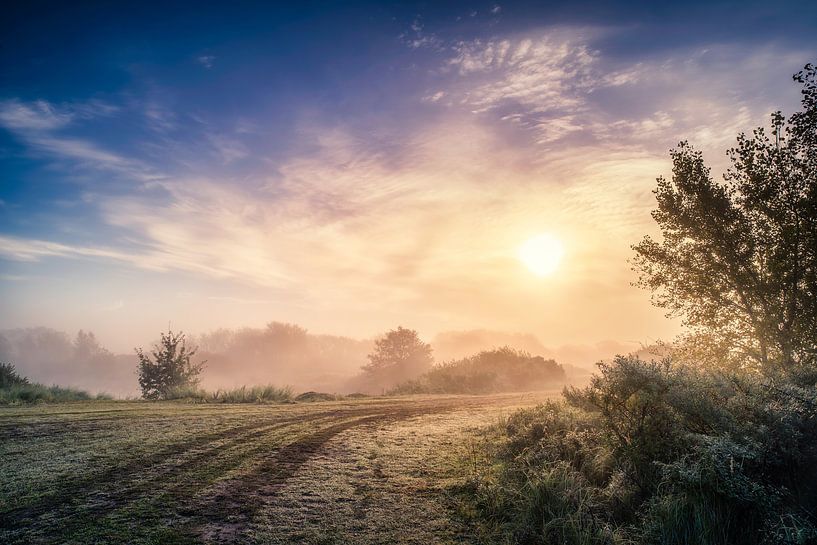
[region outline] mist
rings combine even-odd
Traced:
[[[206,361],[199,386],[208,390],[226,389],[255,384],[272,384],[291,387],[297,392],[314,391],[341,393],[382,393],[382,387],[371,383],[363,376],[362,369],[374,347],[374,339],[315,333],[293,323],[271,322],[264,327],[220,328],[208,332],[187,334],[188,345],[198,349],[193,360]],[[134,352],[117,353],[108,349],[104,341],[90,331],[80,330],[73,334],[45,327],[33,327],[0,330],[0,362],[12,363],[20,372],[34,381],[49,385],[56,384],[122,397],[138,397],[140,393],[136,373],[137,359]],[[556,361],[563,366],[569,381],[580,382],[589,375],[594,363],[615,353],[630,353],[636,345],[607,341],[589,345],[568,345],[548,348],[532,333],[474,330],[441,332],[430,339],[435,363],[444,363],[505,346]],[[135,340],[132,345],[149,351],[158,340],[158,333],[155,338]]]

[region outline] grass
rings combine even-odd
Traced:
[[[92,400],[93,399],[105,400],[111,398],[106,394],[102,394],[92,395],[85,391],[76,389],[56,386],[45,386],[41,384],[33,383],[25,383],[0,388],[0,405],[10,405],[44,403],[57,403]]]
[[[210,403],[275,403],[340,401],[346,399],[361,399],[369,397],[361,394],[342,395],[311,391],[301,393],[296,396],[290,387],[279,387],[271,385],[263,386],[243,386],[232,389],[220,389],[213,391],[208,391],[191,386],[173,389],[168,394],[165,400],[185,400],[193,402]]]
[[[0,363],[0,405],[12,405],[42,403],[57,403],[95,399],[104,400],[111,398],[105,394],[92,395],[82,390],[53,386],[48,387],[38,383],[32,383],[25,377],[20,375],[12,364]]]
[[[464,481],[469,469],[457,465],[456,454],[467,442],[461,438],[468,428],[488,422],[520,403],[519,398],[469,399],[450,397],[429,397],[345,399],[320,403],[256,404],[101,401],[0,407],[0,457],[3,477],[0,481],[0,544],[123,543],[138,545],[153,543],[291,543],[454,542],[454,534],[463,530],[445,507],[449,483]]]
[[[167,396],[167,400],[185,400],[204,403],[283,403],[292,401],[293,395],[291,388],[287,387],[279,387],[272,385],[264,385],[260,386],[243,386],[232,389],[220,389],[213,391],[208,391],[194,387],[185,387],[172,390]]]

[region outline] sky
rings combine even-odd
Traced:
[[[650,305],[649,294],[631,286],[630,246],[656,230],[650,214],[656,177],[670,173],[669,150],[682,139],[702,150],[716,177],[727,167],[725,152],[739,133],[767,123],[770,111],[795,111],[799,94],[790,76],[817,56],[817,4],[810,2],[500,2],[490,2],[232,2],[204,8],[200,3],[17,3],[0,17],[0,328],[46,326],[67,331],[90,328],[111,349],[127,351],[168,326],[201,333],[220,327],[258,326],[274,320],[297,323],[315,332],[368,338],[399,325],[416,328],[425,339],[443,331],[477,329],[533,333],[547,345],[669,341],[681,327]],[[564,254],[554,274],[538,277],[517,258],[520,245],[544,232],[562,242]]]

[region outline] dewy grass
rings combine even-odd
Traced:
[[[648,363],[635,357],[617,357],[613,363],[600,364],[600,373],[585,390],[566,389],[563,403],[550,402],[536,408],[520,411],[485,431],[486,471],[475,479],[466,497],[473,503],[474,521],[497,543],[617,544],[622,543],[676,545],[686,544],[729,545],[737,543],[802,544],[817,542],[817,450],[812,439],[817,435],[817,397],[813,388],[781,387],[756,376],[737,372],[725,374],[665,361]]]
[[[31,404],[40,402],[49,403],[53,403],[88,400],[95,399],[110,399],[106,394],[101,394],[94,396],[84,391],[76,389],[53,386],[48,387],[41,384],[19,384],[6,387],[0,389],[0,405]]]
[[[126,543],[133,544],[223,542],[293,542],[298,534],[355,543],[396,542],[409,531],[428,539],[414,541],[450,543],[436,538],[453,525],[443,504],[447,482],[466,478],[451,462],[452,451],[463,446],[462,429],[490,422],[501,409],[494,399],[427,398],[369,399],[320,403],[258,404],[101,401],[4,407],[0,412],[0,455],[3,477],[0,481],[0,543]],[[252,399],[254,395],[272,396],[245,388],[236,399]],[[372,444],[379,446],[375,456],[368,456]],[[507,401],[500,401],[518,407],[519,398]]]
[[[191,386],[172,389],[165,397],[169,400],[187,400],[205,403],[281,403],[291,401],[294,396],[290,387],[279,387],[272,385],[263,385],[261,386],[243,386],[232,389],[220,389],[213,391],[208,391]]]

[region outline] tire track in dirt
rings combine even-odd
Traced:
[[[29,504],[0,513],[0,528],[12,531],[4,534],[17,543],[62,543],[75,532],[98,527],[107,516],[126,517],[133,502],[143,499],[178,522],[173,524],[178,539],[199,542],[211,535],[220,537],[217,541],[229,543],[249,526],[258,510],[309,460],[322,451],[327,442],[349,428],[371,424],[380,424],[421,415],[484,405],[485,401],[461,399],[392,401],[386,403],[334,407],[327,410],[277,414],[249,424],[220,430],[163,446],[159,450],[135,457],[92,476],[65,479],[54,492]],[[243,465],[248,460],[261,460],[250,471],[226,482],[226,486],[204,501],[197,499],[212,485],[206,474],[213,469],[225,473]],[[260,439],[267,433],[293,425],[315,423],[323,427],[305,436],[298,432],[289,444],[285,439],[272,443]],[[227,449],[252,439],[258,444],[212,463],[209,457],[221,449]],[[189,472],[202,469],[205,477],[197,479],[178,478]],[[202,449],[179,462],[168,465],[169,459]],[[170,486],[160,481],[163,476],[176,480]],[[144,475],[157,467],[161,468],[147,480]]]
[[[242,535],[248,528],[256,514],[270,497],[275,497],[277,493],[303,465],[320,452],[329,441],[344,431],[366,425],[379,425],[433,413],[441,413],[471,405],[471,403],[457,404],[444,403],[409,407],[381,408],[378,413],[331,425],[301,439],[295,441],[278,449],[275,454],[258,465],[254,470],[228,482],[214,495],[205,502],[190,509],[198,523],[188,529],[188,537],[193,536],[207,543],[229,544],[242,542]]]
[[[172,444],[143,456],[134,458],[124,464],[114,465],[95,475],[81,478],[68,478],[56,486],[56,491],[28,505],[10,509],[0,514],[0,527],[11,528],[53,512],[58,509],[70,509],[87,502],[90,498],[103,492],[106,487],[114,484],[118,487],[106,503],[112,502],[118,506],[138,495],[137,491],[127,485],[144,477],[145,472],[168,461],[169,458],[177,457],[214,443],[219,444],[203,450],[189,459],[170,466],[156,476],[157,478],[175,471],[182,471],[205,460],[218,450],[228,448],[244,440],[256,438],[270,431],[288,424],[306,422],[336,415],[338,411],[321,411],[316,413],[295,415],[290,417],[266,419],[246,425],[230,428]]]

